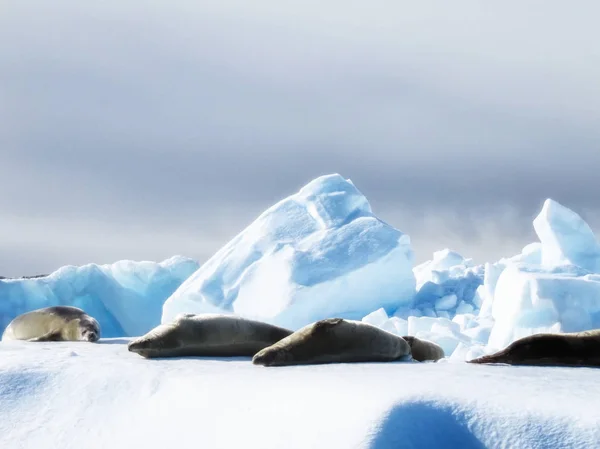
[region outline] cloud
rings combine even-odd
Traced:
[[[572,9],[557,1],[488,5],[470,1],[451,5],[334,2],[194,2],[179,0],[168,3],[111,1],[84,5],[75,1],[11,3],[0,18],[0,186],[4,193],[0,198],[0,274],[13,275],[52,270],[65,263],[109,262],[122,258],[163,258],[180,252],[204,260],[268,206],[321,174],[337,172],[352,179],[370,200],[376,212],[412,237],[420,261],[434,250],[449,246],[482,260],[509,255],[532,239],[531,222],[545,198],[550,196],[581,213],[598,230],[597,169],[600,165],[600,86],[600,65],[591,47],[600,37],[595,21],[600,7],[591,1]]]

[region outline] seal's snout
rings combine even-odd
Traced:
[[[285,357],[284,351],[274,349],[266,348],[256,353],[251,362],[255,365],[270,366],[276,366],[281,363]]]
[[[150,347],[150,341],[141,339],[139,340],[135,340],[131,341],[128,345],[128,351],[136,353],[143,357],[148,358],[152,356],[152,351]]]
[[[88,341],[91,342],[97,342],[99,339],[99,337],[97,333],[93,332],[89,332],[87,336]]]
[[[128,351],[133,352],[138,352],[143,350],[145,346],[143,341],[137,340],[133,340],[135,341],[131,341],[128,345]]]

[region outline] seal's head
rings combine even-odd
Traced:
[[[292,356],[290,352],[285,349],[276,347],[268,347],[263,349],[253,356],[252,362],[254,365],[271,366],[278,366],[285,365],[287,361],[292,360]]]
[[[137,339],[130,341],[128,345],[128,351],[136,353],[144,357],[152,357],[156,351],[155,344],[152,340],[148,339],[141,338],[137,338]]]
[[[339,342],[335,334],[340,327],[345,327],[352,326],[342,319],[338,318],[331,318],[318,321],[308,325],[288,336],[282,339],[273,345],[263,349],[257,353],[253,358],[252,363],[256,365],[271,366],[279,366],[308,363],[317,359],[321,356],[327,357],[328,354],[334,354],[339,351]]]
[[[91,317],[87,317],[80,320],[79,324],[80,334],[81,341],[96,342],[100,339],[101,332],[99,323],[95,319]]]
[[[181,346],[177,327],[178,326],[174,323],[160,325],[153,329],[148,333],[130,341],[128,345],[128,351],[136,353],[141,356],[147,358],[161,357],[167,355],[173,350]]]

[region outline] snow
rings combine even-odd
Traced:
[[[334,448],[489,448],[512,447],[592,449],[600,443],[600,408],[591,406],[600,400],[596,369],[506,367],[443,363],[375,363],[267,368],[251,365],[250,358],[145,360],[126,350],[127,339],[110,339],[97,344],[81,343],[42,343],[10,342],[0,344],[0,447],[48,449],[111,448],[178,449],[243,447],[267,449],[321,447]]]
[[[600,245],[591,229],[577,213],[548,198],[532,223],[539,240],[528,244],[519,254],[478,265],[450,248],[434,252],[432,259],[414,267],[410,237],[376,217],[364,195],[348,180],[335,173],[315,179],[300,190],[269,208],[203,265],[180,255],[159,263],[122,260],[110,265],[66,266],[44,278],[0,280],[0,333],[16,315],[42,307],[67,304],[82,308],[100,322],[103,337],[99,344],[0,342],[0,447],[71,448],[86,446],[115,448],[137,446],[151,449],[176,444],[177,448],[282,447],[374,448],[409,447],[492,448],[499,447],[600,447],[600,408],[589,406],[598,402],[597,370],[586,368],[475,366],[463,362],[500,350],[519,338],[541,332],[576,332],[600,327]],[[436,363],[399,362],[268,368],[252,366],[249,358],[146,360],[126,350],[129,337],[139,336],[182,313],[229,313],[296,329],[322,318],[339,317],[361,320],[400,336],[410,335],[439,344],[447,356]]]
[[[413,300],[415,289],[415,278],[413,272],[413,252],[407,235],[387,224],[374,215],[366,198],[350,181],[337,174],[317,178],[292,195],[270,207],[245,229],[228,243],[182,284],[164,304],[162,322],[168,322],[181,313],[226,312],[296,330],[317,320],[334,316],[358,320],[375,309],[382,307],[391,312]]]
[[[96,319],[100,324],[103,337],[135,336],[143,334],[160,323],[163,303],[176,289],[179,285],[197,269],[199,263],[189,258],[176,256],[159,263],[147,261],[137,262],[126,260],[104,265],[90,264],[79,267],[67,266],[61,268],[47,277],[27,279],[0,279],[0,335],[12,319],[23,313],[40,308],[59,305],[70,305],[81,308]]]

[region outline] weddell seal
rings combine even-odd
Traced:
[[[445,357],[444,349],[432,341],[422,340],[412,336],[403,336],[402,338],[408,343],[411,349],[411,355],[413,359],[420,362],[429,361],[436,361]]]
[[[467,362],[478,364],[499,363],[515,365],[564,366],[600,366],[600,329],[579,332],[556,334],[536,334],[516,340],[504,349],[493,354],[477,358]]]
[[[2,336],[2,341],[13,340],[24,340],[32,342],[71,341],[77,341],[98,342],[101,333],[100,326],[96,319],[88,315],[81,309],[70,306],[54,306],[31,311],[18,316],[9,323]]]
[[[128,350],[146,358],[192,356],[220,356],[224,357],[243,356],[252,356],[262,349],[291,334],[291,330],[286,329],[265,323],[231,315],[211,314],[179,314],[171,323],[159,325],[144,335],[131,341],[128,345]]]
[[[403,338],[364,322],[334,318],[317,321],[302,328],[289,336],[258,352],[253,358],[252,363],[256,365],[275,366],[310,364],[363,362],[381,362],[397,360],[411,353],[410,346]]]

